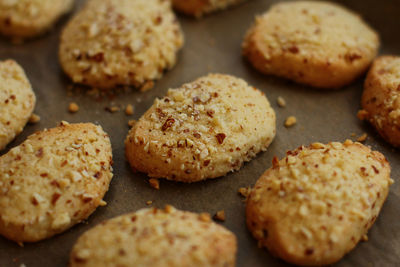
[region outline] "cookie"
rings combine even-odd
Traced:
[[[239,3],[246,0],[172,0],[173,7],[178,11],[187,15],[198,17],[202,17],[203,15],[228,8],[228,7]]]
[[[89,0],[83,9],[68,23],[61,36],[61,42],[59,50],[59,56],[62,67],[73,82],[101,88],[110,88],[120,85],[132,85],[136,87],[144,86],[154,80],[161,78],[164,70],[172,68],[175,64],[178,50],[183,46],[183,37],[180,27],[172,10],[170,1],[158,0]]]
[[[363,109],[358,113],[359,119],[367,120],[375,127],[382,137],[394,146],[399,147],[400,145],[400,81],[400,57],[392,56],[381,56],[375,60],[367,76],[364,86],[364,91],[362,97],[361,104]]]
[[[164,98],[156,100],[150,108],[131,129],[125,141],[127,159],[133,168],[146,173],[151,177],[187,182],[193,182],[222,176],[231,171],[239,170],[243,163],[250,160],[261,151],[265,151],[274,138],[276,130],[275,113],[264,94],[256,88],[250,86],[243,80],[232,76],[219,74],[211,74],[184,85],[177,89],[170,89]]]
[[[12,60],[8,60],[4,61],[0,61],[0,150],[4,149],[9,142],[10,142],[21,132],[31,116],[34,109],[36,98],[29,81],[24,71],[19,64]]]
[[[108,266],[175,267],[198,267],[202,266],[217,267],[231,267],[235,266],[237,243],[235,235],[223,227],[211,221],[209,214],[198,214],[177,210],[169,205],[164,210],[154,209],[142,209],[137,212],[123,215],[104,222],[89,230],[80,237],[72,249],[70,260],[70,267],[97,266],[97,267]]]
[[[110,141],[108,136],[101,128],[90,123],[70,124],[64,122],[58,127],[38,132],[28,137],[26,141],[11,150],[0,158],[0,234],[9,239],[18,242],[36,242],[62,232],[85,219],[100,205],[106,205],[102,198],[108,189],[112,176],[111,168],[112,156]]]
[[[297,265],[316,266],[331,264],[339,260],[347,253],[354,248],[361,239],[366,237],[367,232],[375,221],[388,194],[389,186],[394,181],[390,179],[390,165],[382,154],[363,145],[348,140],[343,143],[334,142],[327,144],[315,143],[307,147],[301,147],[293,151],[287,152],[287,156],[280,161],[275,157],[271,167],[259,178],[248,199],[246,208],[247,226],[255,238],[259,241],[259,245],[267,247],[272,254],[286,261]]]
[[[274,75],[290,79],[296,82],[320,88],[339,88],[349,84],[366,71],[368,67],[376,55],[379,45],[379,38],[376,32],[372,29],[356,14],[339,5],[321,1],[298,1],[280,3],[272,6],[265,14],[256,18],[255,24],[249,29],[242,46],[244,55],[254,67],[262,73]]]
[[[18,38],[27,38],[36,36],[46,31],[64,14],[70,11],[75,0],[0,0],[0,33],[1,33],[7,36]]]

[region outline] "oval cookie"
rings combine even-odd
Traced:
[[[13,60],[8,60],[4,61],[0,61],[0,150],[4,149],[9,142],[10,142],[21,132],[28,121],[34,109],[36,98],[29,81],[25,74],[24,70]]]
[[[211,74],[200,78],[177,89],[170,89],[164,99],[156,99],[153,105],[132,128],[125,141],[127,158],[133,168],[146,173],[151,177],[159,177],[177,181],[192,182],[222,176],[231,171],[238,170],[244,162],[248,161],[261,151],[266,149],[275,136],[275,114],[264,94],[255,88],[250,86],[243,80],[227,75]]]
[[[231,6],[240,3],[246,0],[213,0],[209,1],[201,0],[172,0],[173,7],[178,11],[187,15],[198,17],[200,17],[206,14],[225,9]]]
[[[0,0],[0,32],[5,35],[20,38],[26,38],[38,35],[49,29],[57,20],[61,16],[66,13],[72,8],[74,1],[72,0]]]
[[[123,215],[104,222],[89,230],[80,237],[72,249],[70,260],[70,267],[95,266],[99,267],[106,266],[134,266],[151,267],[155,266],[162,267],[198,267],[202,266],[217,267],[231,267],[235,266],[237,243],[235,235],[223,227],[211,221],[209,214],[198,214],[177,210],[168,205],[165,210],[151,209],[143,209],[133,213]]]
[[[33,134],[22,144],[12,149],[6,154],[0,157],[0,234],[11,240],[18,242],[33,242],[41,240],[62,232],[79,222],[85,219],[100,205],[106,204],[101,200],[108,189],[112,176],[111,168],[112,156],[110,141],[107,134],[100,127],[90,123],[82,124],[71,124],[63,123],[58,127]]]
[[[321,88],[338,88],[350,83],[362,74],[368,67],[376,55],[379,44],[379,38],[376,32],[369,27],[358,15],[336,4],[319,1],[297,1],[275,4],[268,12],[257,18],[255,23],[248,32],[243,43],[243,53],[255,68],[263,73],[275,75],[287,78],[297,82]]]
[[[65,72],[74,82],[102,88],[110,88],[120,85],[132,85],[138,87],[161,77],[165,69],[172,68],[176,61],[176,54],[183,44],[183,36],[176,18],[171,9],[170,1],[156,0],[89,0],[85,6],[68,24],[62,33],[59,54],[61,64]]]
[[[286,157],[279,161],[274,157],[273,166],[259,178],[248,199],[246,212],[247,226],[261,246],[267,247],[272,254],[283,259],[288,262],[299,265],[316,266],[331,264],[339,260],[354,247],[366,234],[375,221],[388,194],[389,186],[394,181],[390,179],[390,168],[389,164],[383,155],[376,151],[372,151],[364,145],[347,140],[343,144],[334,142],[326,145],[317,143],[288,152]]]
[[[400,61],[400,57],[392,56],[381,56],[375,60],[373,65],[368,74],[364,86],[364,91],[362,97],[361,104],[363,109],[358,114],[359,118],[367,120],[374,126],[383,138],[396,147],[400,146]]]

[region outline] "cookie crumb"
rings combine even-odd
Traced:
[[[38,123],[40,120],[40,116],[38,115],[33,113],[29,119],[29,123],[34,124]]]
[[[214,219],[219,221],[223,221],[221,222],[225,221],[226,217],[225,215],[225,211],[223,210],[218,211],[214,216]]]
[[[357,141],[363,143],[361,142],[365,142],[367,138],[367,134],[365,133],[361,135],[361,136],[357,138]]]
[[[356,133],[351,133],[351,137],[356,137]]]
[[[120,109],[120,108],[116,106],[112,106],[110,107],[106,107],[105,110],[111,113],[115,113],[121,110]]]
[[[150,179],[149,180],[150,186],[155,189],[158,190],[160,189],[159,182],[159,180],[157,179],[152,178]]]
[[[294,126],[297,122],[297,121],[296,117],[292,116],[288,116],[290,117],[287,117],[285,121],[284,126],[288,128]]]
[[[209,213],[201,213],[199,216],[200,221],[206,222],[210,222],[211,221],[211,217]]]
[[[79,111],[79,107],[77,103],[73,102],[72,101],[69,105],[68,110],[70,113],[75,113]]]
[[[146,200],[146,205],[150,205],[154,202],[150,200],[149,200],[147,202]]]
[[[126,107],[125,112],[126,115],[130,116],[134,114],[133,106],[130,104],[129,103]]]
[[[149,90],[153,88],[154,86],[154,82],[152,81],[147,81],[140,89],[141,92],[144,92]]]
[[[137,121],[135,120],[129,120],[128,122],[128,126],[133,127],[135,125]]]
[[[368,111],[364,110],[359,110],[357,114],[358,119],[363,120],[369,119],[368,118],[369,114]]]
[[[250,195],[251,191],[251,188],[249,187],[242,187],[238,189],[238,193],[242,196],[246,198]]]
[[[277,98],[277,103],[279,107],[286,107],[286,102],[284,98],[280,96]]]

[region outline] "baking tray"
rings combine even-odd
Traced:
[[[41,118],[40,123],[26,126],[24,131],[7,149],[18,145],[29,135],[38,130],[54,127],[59,121],[99,123],[110,136],[113,148],[114,166],[114,177],[105,199],[109,205],[97,209],[86,221],[57,236],[41,242],[21,246],[0,237],[0,266],[20,266],[24,263],[26,267],[53,266],[67,266],[71,247],[82,233],[106,219],[146,207],[147,200],[152,200],[155,207],[163,207],[168,203],[180,209],[214,214],[217,210],[225,210],[227,217],[223,225],[235,233],[238,239],[237,266],[289,266],[282,261],[271,256],[267,250],[260,248],[245,227],[245,203],[237,192],[238,188],[252,185],[265,170],[270,167],[273,156],[283,157],[288,150],[315,142],[343,141],[348,138],[356,139],[350,135],[368,133],[366,144],[386,155],[392,167],[392,177],[396,182],[390,189],[390,193],[378,219],[370,231],[368,242],[361,242],[335,266],[400,266],[400,187],[399,174],[400,158],[398,152],[382,140],[371,127],[356,118],[362,91],[363,78],[342,90],[328,91],[316,90],[278,78],[258,74],[241,56],[241,42],[246,31],[253,22],[255,15],[263,12],[278,0],[251,0],[228,10],[210,15],[200,20],[178,16],[184,31],[186,41],[176,66],[157,82],[152,90],[142,93],[136,90],[126,90],[113,95],[98,97],[89,94],[84,90],[70,90],[71,83],[61,70],[57,58],[60,31],[70,17],[64,17],[49,34],[20,45],[14,45],[0,37],[0,60],[14,58],[24,67],[37,96],[36,112]],[[161,181],[161,189],[157,191],[149,186],[146,175],[132,172],[124,156],[124,140],[128,131],[128,119],[137,119],[150,107],[156,97],[162,97],[169,88],[177,87],[210,72],[228,73],[242,78],[265,92],[277,114],[277,136],[269,149],[244,166],[239,172],[230,173],[226,177],[190,184]],[[400,0],[377,1],[373,0],[343,0],[338,2],[358,12],[380,33],[382,44],[380,54],[400,54],[400,21],[398,17],[400,10]],[[128,104],[134,105],[135,115],[127,117],[124,112],[110,113],[104,110],[112,105],[124,107]],[[282,125],[288,115],[297,116],[298,124],[288,129]],[[71,101],[77,102],[81,109],[75,114],[68,113],[67,108]],[[277,96],[283,96],[287,102],[286,108],[279,108],[276,103]],[[78,1],[74,12],[82,6],[83,1]]]

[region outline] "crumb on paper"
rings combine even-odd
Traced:
[[[128,104],[125,109],[125,114],[129,116],[130,116],[134,114],[134,110],[132,105],[130,104]]]
[[[103,200],[101,200],[99,204],[101,206],[106,206],[107,204],[107,202]]]
[[[294,126],[297,122],[297,121],[296,117],[292,116],[288,116],[290,117],[286,118],[284,125],[284,126],[288,128]]]
[[[356,133],[351,133],[351,137],[356,137]]]
[[[284,107],[286,106],[286,102],[284,98],[280,96],[277,98],[277,103],[279,107]]]
[[[129,126],[132,127],[136,124],[137,121],[135,120],[129,120],[128,123]]]
[[[153,88],[154,86],[154,81],[147,81],[147,82],[143,84],[143,85],[140,89],[141,92],[144,92],[149,90]]]
[[[34,124],[38,123],[40,120],[40,116],[38,115],[33,113],[29,119],[29,123]]]
[[[111,113],[115,113],[121,110],[120,109],[120,108],[116,106],[109,106],[111,107],[106,107],[105,110]]]
[[[146,200],[146,205],[149,205],[153,204],[153,201],[149,200],[147,202]]]
[[[238,189],[238,193],[242,196],[246,198],[250,195],[251,189],[250,187],[242,187]]]
[[[158,190],[160,189],[159,180],[157,179],[152,178],[150,179],[149,180],[150,186],[155,189]]]
[[[359,110],[357,114],[357,117],[361,120],[366,120],[368,117],[369,113],[365,110],[361,109],[363,110]]]
[[[357,141],[360,142],[365,142],[367,138],[367,134],[365,133],[363,134],[357,138]]]
[[[71,102],[68,107],[68,111],[71,113],[75,113],[79,111],[79,107],[77,103],[73,102]]]
[[[226,220],[225,211],[223,210],[218,211],[214,216],[214,219],[218,221],[222,221],[222,222]]]

